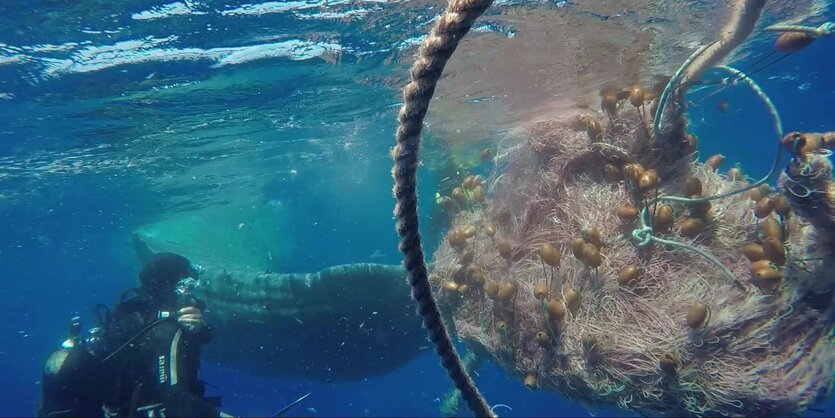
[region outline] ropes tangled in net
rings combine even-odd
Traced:
[[[615,115],[582,113],[562,119],[536,122],[514,134],[522,143],[498,152],[494,172],[487,180],[469,175],[452,195],[458,204],[446,242],[437,250],[431,281],[441,304],[451,310],[458,338],[491,354],[505,369],[521,377],[529,388],[554,390],[591,407],[614,406],[643,413],[673,415],[794,414],[826,398],[831,388],[835,362],[832,353],[835,276],[831,273],[834,247],[801,212],[821,209],[820,202],[808,200],[812,195],[833,205],[831,167],[819,160],[820,149],[800,155],[816,168],[798,168],[780,181],[793,183],[781,193],[746,178],[736,167],[721,175],[717,170],[723,159],[716,157],[699,164],[688,147],[689,135],[680,131],[674,141],[683,143],[680,158],[665,167],[669,152],[654,148],[645,128],[651,122],[640,109],[622,102]],[[801,183],[816,193],[798,193]]]
[[[422,45],[405,92],[393,157],[398,230],[413,295],[436,350],[463,398],[477,415],[493,415],[475,388],[452,345],[433,295],[438,294],[442,308],[451,312],[459,337],[478,351],[485,351],[506,369],[522,376],[528,389],[549,388],[593,407],[607,405],[648,413],[676,415],[795,414],[828,396],[835,368],[832,349],[835,282],[831,225],[835,208],[830,165],[810,154],[807,139],[790,141],[795,158],[781,181],[785,195],[763,186],[776,171],[751,185],[736,168],[723,175],[716,173],[724,158],[715,155],[703,164],[694,161],[695,137],[686,133],[682,98],[686,87],[750,35],[765,2],[761,0],[739,0],[721,38],[693,55],[656,99],[637,86],[627,91],[605,93],[601,103],[606,115],[584,113],[561,119],[536,122],[516,134],[522,144],[501,151],[490,180],[469,176],[441,202],[454,216],[452,229],[436,253],[433,274],[429,278],[418,235],[416,172],[422,123],[441,72],[460,41],[491,1],[452,1]],[[788,51],[809,45],[812,34],[777,44]],[[750,79],[736,69],[722,67],[753,86],[775,116],[777,111]],[[669,109],[666,105],[673,89],[679,92]],[[634,108],[622,106],[627,97]]]

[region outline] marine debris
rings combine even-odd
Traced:
[[[592,408],[613,406],[649,414],[681,415],[794,414],[827,397],[832,385],[835,275],[832,271],[835,204],[828,153],[832,134],[793,134],[783,143],[795,155],[776,189],[741,176],[730,177],[712,165],[696,161],[694,153],[685,155],[674,165],[662,168],[636,121],[641,119],[638,109],[623,109],[611,123],[603,114],[578,113],[577,118],[596,118],[604,127],[603,142],[628,154],[632,163],[589,142],[586,132],[572,129],[573,119],[536,122],[519,134],[525,141],[505,154],[501,171],[484,180],[488,194],[485,202],[457,212],[452,232],[475,226],[475,233],[438,249],[431,277],[435,293],[443,296],[445,288],[467,289],[438,300],[450,308],[458,337],[470,345],[487,351],[507,370],[539,388],[557,391]]]
[[[422,121],[443,66],[475,17],[490,3],[453,1],[433,30],[455,33],[455,40],[427,38],[420,50],[400,115],[398,146],[394,151],[398,226],[414,296],[444,363],[476,415],[489,414],[456,355],[450,354],[448,335],[436,313],[436,303],[451,316],[458,337],[477,352],[485,352],[531,389],[555,390],[592,408],[612,406],[642,413],[680,416],[797,414],[827,398],[832,388],[835,359],[833,348],[835,277],[835,194],[829,157],[835,143],[833,134],[792,133],[784,137],[777,109],[755,82],[739,70],[721,66],[737,81],[744,80],[762,99],[774,119],[777,153],[772,170],[759,180],[750,179],[737,168],[721,173],[724,156],[697,161],[697,139],[686,130],[684,90],[750,34],[764,0],[740,0],[721,38],[697,52],[668,83],[666,99],[641,95],[642,85],[601,92],[601,112],[585,110],[533,122],[514,132],[519,144],[495,152],[494,171],[488,178],[466,177],[446,208],[455,215],[448,235],[435,254],[432,275],[427,273],[417,232],[415,174]],[[768,185],[779,168],[781,153],[788,150],[793,156],[775,189]],[[649,121],[645,107],[661,117]],[[672,100],[669,110],[658,102]],[[428,278],[433,294],[425,291]]]

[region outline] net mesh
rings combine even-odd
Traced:
[[[526,385],[557,391],[590,407],[615,406],[648,414],[683,415],[794,414],[828,397],[835,369],[832,348],[833,288],[832,261],[814,226],[797,214],[757,216],[759,201],[783,199],[772,189],[759,188],[699,206],[671,202],[672,222],[665,226],[663,202],[653,203],[655,196],[689,196],[694,178],[702,185],[700,195],[708,196],[740,189],[751,181],[735,168],[724,174],[715,169],[720,159],[708,159],[710,165],[696,162],[689,136],[680,129],[673,137],[682,144],[677,154],[658,149],[648,138],[646,110],[623,100],[615,114],[563,112],[563,117],[532,122],[511,132],[505,147],[497,152],[492,174],[488,179],[469,178],[459,191],[457,209],[448,204],[453,223],[448,237],[436,251],[431,280],[459,338],[480,351],[485,350],[507,370],[525,380]],[[776,235],[787,261],[767,265],[780,276],[769,280],[744,253],[747,245],[774,246],[767,238]],[[626,204],[648,211],[653,235],[682,245],[639,244],[632,233],[642,226],[634,216],[619,216],[619,209]],[[641,190],[640,182],[628,181],[630,163],[658,172],[659,186]],[[542,244],[550,244],[561,254],[559,266],[546,264],[539,252]],[[575,239],[596,247],[575,255]],[[628,266],[638,272],[632,280],[618,280]],[[596,123],[603,129],[600,137],[592,127]],[[698,254],[698,250],[713,257],[715,261]]]

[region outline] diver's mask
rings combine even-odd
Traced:
[[[193,290],[199,287],[200,283],[199,278],[203,271],[202,266],[192,263],[190,267],[191,275],[182,279],[178,281],[175,287],[175,292],[178,297],[181,295],[193,293]]]

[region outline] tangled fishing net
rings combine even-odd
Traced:
[[[460,340],[489,353],[504,368],[523,378],[527,387],[555,390],[590,407],[612,406],[652,414],[678,415],[783,414],[797,413],[829,396],[835,364],[833,353],[833,289],[835,285],[832,211],[835,197],[826,149],[815,148],[794,161],[803,166],[783,174],[780,191],[764,186],[707,202],[691,203],[664,200],[663,196],[700,197],[726,193],[746,187],[750,182],[736,167],[720,175],[721,156],[697,163],[693,139],[681,125],[662,142],[649,138],[648,103],[623,99],[609,115],[585,111],[556,120],[541,120],[513,133],[521,142],[496,154],[494,171],[487,180],[471,176],[444,201],[454,218],[446,240],[437,251],[430,281]]]
[[[676,72],[649,89],[639,82],[627,89],[603,87],[599,112],[587,106],[551,106],[518,120],[494,158],[489,148],[481,156],[494,167],[487,180],[471,174],[437,200],[450,216],[451,228],[436,251],[428,281],[447,322],[472,353],[462,362],[451,348],[430,295],[417,226],[415,180],[421,126],[442,70],[470,25],[491,4],[490,0],[452,0],[421,46],[406,87],[393,157],[398,230],[414,297],[442,361],[473,412],[491,414],[463,370],[479,364],[478,356],[488,356],[533,389],[554,390],[591,408],[611,406],[653,415],[793,415],[829,397],[835,366],[833,339],[835,280],[835,194],[830,156],[835,146],[835,133],[784,135],[776,107],[750,76],[720,63],[752,34],[765,7],[765,0],[721,2],[728,18],[714,40],[697,49]],[[688,132],[684,93],[712,67],[730,74],[721,84],[748,84],[770,111],[778,137],[774,166],[767,177],[754,181],[736,168],[720,173],[724,158],[718,155],[699,163],[696,138]],[[785,32],[774,45],[780,52],[793,53],[819,38],[833,34],[831,23],[819,27],[781,26],[772,30]],[[492,86],[479,71],[453,71],[441,85]],[[779,170],[784,151],[793,154],[775,189],[767,184]],[[564,85],[572,83],[570,70],[554,76]],[[455,394],[443,402],[447,414],[457,402]],[[577,61],[557,53],[569,66]],[[479,82],[462,84],[468,74]],[[514,67],[515,60],[499,60]]]

